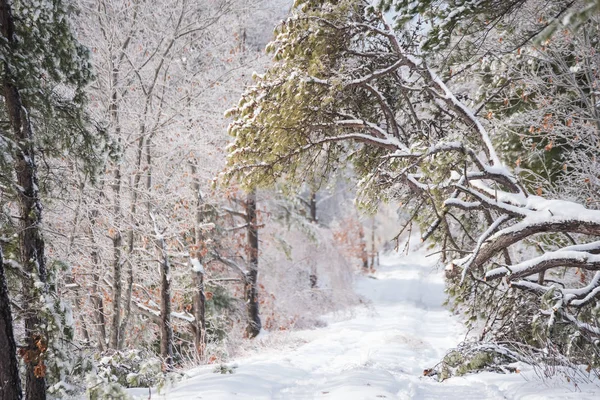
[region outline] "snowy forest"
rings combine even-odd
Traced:
[[[0,0],[0,400],[166,398],[330,399],[599,398],[600,394],[600,160],[600,0]]]

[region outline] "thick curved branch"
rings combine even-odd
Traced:
[[[600,271],[600,255],[596,255],[584,252],[558,250],[560,251],[550,252],[538,257],[530,259],[510,267],[499,267],[487,272],[485,276],[486,280],[493,280],[506,276],[508,280],[512,280],[522,278],[545,271],[552,268],[558,267],[579,268],[587,270]]]
[[[489,260],[500,251],[532,235],[542,233],[567,232],[584,234],[596,236],[600,236],[600,223],[595,222],[561,218],[551,218],[550,219],[529,222],[523,221],[500,231],[491,237],[489,242],[483,247],[471,265],[475,268],[479,267]]]

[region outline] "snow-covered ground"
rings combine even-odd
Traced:
[[[355,288],[365,299],[365,304],[356,308],[351,315],[332,315],[325,318],[328,325],[319,329],[290,333],[283,345],[269,347],[275,340],[268,336],[259,339],[265,343],[256,354],[227,364],[236,367],[233,374],[213,373],[214,365],[202,367],[189,371],[189,378],[160,394],[152,393],[152,399],[337,399],[344,400],[369,399],[599,399],[600,387],[590,383],[576,385],[561,375],[542,382],[530,368],[522,367],[522,373],[508,375],[484,373],[452,378],[441,383],[423,376],[423,370],[436,364],[448,350],[456,345],[464,338],[465,330],[460,321],[441,305],[444,299],[442,274],[433,270],[431,259],[418,255],[407,257],[393,255],[382,258],[380,267],[373,277],[358,277]],[[129,392],[148,399],[147,388]]]

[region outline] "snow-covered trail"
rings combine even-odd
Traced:
[[[596,398],[592,392],[582,393],[562,381],[552,387],[539,382],[526,381],[520,374],[500,375],[488,373],[453,378],[441,383],[422,376],[423,370],[436,364],[447,351],[462,340],[466,328],[441,305],[444,300],[443,279],[440,273],[432,272],[431,261],[421,256],[404,257],[390,256],[382,258],[380,267],[373,277],[358,277],[356,284],[356,290],[368,300],[367,306],[358,306],[351,318],[340,321],[331,316],[326,327],[313,330],[292,333],[294,343],[303,343],[291,349],[268,349],[248,358],[238,360],[235,373],[227,375],[212,373],[214,366],[201,367],[190,372],[191,377],[160,395],[152,393],[152,398],[179,399],[377,399],[495,399]],[[136,392],[148,399],[148,390]]]

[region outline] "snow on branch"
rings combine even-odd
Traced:
[[[155,323],[160,323],[160,311],[148,306],[144,305],[140,300],[133,299],[132,303],[136,308],[139,312],[148,317]],[[171,316],[177,319],[188,322],[194,324],[195,320],[194,316],[186,312],[171,312]]]
[[[600,255],[591,254],[586,252],[559,250],[560,251],[549,252],[541,256],[533,258],[512,266],[506,266],[493,269],[487,272],[485,275],[486,280],[491,280],[500,278],[506,275],[510,280],[529,276],[556,267],[575,267],[590,270],[600,270]]]
[[[534,215],[506,228],[500,230],[490,237],[487,243],[482,248],[471,265],[476,268],[488,261],[496,254],[504,249],[533,235],[541,233],[545,233],[566,232],[600,236],[600,223],[584,220],[580,220],[575,217],[571,218],[566,218],[561,216],[540,218],[535,213]]]
[[[396,70],[407,63],[404,59],[399,59],[388,67],[377,70],[365,76],[349,81],[346,85],[353,86],[359,86],[365,84],[374,80],[380,77],[388,74],[391,72]]]

